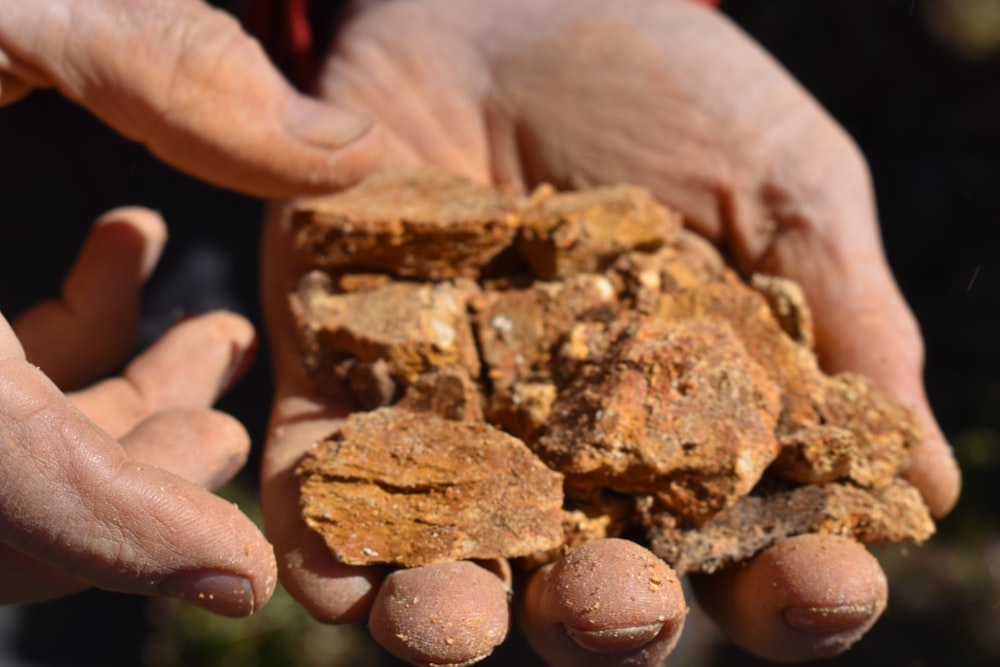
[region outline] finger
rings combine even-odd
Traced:
[[[729,638],[749,652],[766,659],[781,662],[798,662],[831,656],[844,652],[867,632],[885,609],[888,595],[886,578],[877,561],[863,546],[851,540],[831,535],[802,535],[782,541],[745,564],[740,564],[714,574],[691,578],[699,603]]]
[[[468,665],[483,659],[505,640],[510,628],[509,590],[495,574],[471,562],[465,561],[431,565],[394,571],[386,578],[373,605],[369,619],[369,628],[374,639],[397,657],[417,665]]]
[[[121,441],[129,458],[165,470],[210,490],[217,490],[233,478],[245,464],[250,450],[250,437],[240,422],[226,414],[209,410],[178,409],[158,413],[141,423]]]
[[[219,311],[181,321],[172,327],[146,351],[131,362],[119,377],[106,380],[71,396],[75,405],[113,437],[121,437],[154,413],[166,410],[210,407],[216,400],[243,372],[252,360],[257,341],[253,327],[243,318],[235,314]]]
[[[209,489],[217,489],[234,476],[244,464],[249,450],[249,437],[239,422],[224,414],[208,411],[174,411],[159,414],[141,424],[121,441],[130,459],[158,467]],[[63,597],[89,587],[86,581],[0,544],[0,603],[27,603]]]
[[[276,580],[272,550],[252,522],[230,503],[181,478],[145,464],[129,461],[121,447],[74,408],[38,369],[24,360],[12,330],[0,319],[0,460],[2,487],[0,494],[0,537],[7,546],[98,587],[119,592],[171,595],[226,615],[249,615],[270,597]]]
[[[75,389],[104,376],[122,363],[132,349],[139,308],[140,291],[156,264],[166,240],[166,227],[158,214],[142,208],[120,208],[106,213],[95,222],[63,284],[60,296],[36,305],[14,322],[14,328],[23,345],[28,358],[63,389]]]
[[[894,394],[904,404],[909,406],[917,416],[923,428],[923,438],[911,451],[903,476],[919,489],[934,518],[942,518],[953,509],[959,498],[962,482],[962,475],[950,443],[946,440],[932,412],[922,386],[912,386],[912,392],[907,395],[900,392]]]
[[[824,369],[830,372],[851,371],[863,374],[891,398],[912,411],[922,427],[922,439],[910,450],[908,463],[902,474],[919,489],[933,516],[940,518],[947,514],[957,502],[961,486],[961,475],[952,449],[941,432],[926,396],[923,379],[924,347],[918,324],[905,302],[885,264],[868,272],[852,266],[842,281],[833,270],[823,279],[807,276],[800,280],[813,306],[817,351]],[[833,292],[817,283],[824,284],[832,280],[843,285],[840,291]]]
[[[524,631],[536,650],[552,666],[648,666],[659,665],[673,649],[679,639],[688,611],[678,577],[668,565],[634,542],[620,539],[606,539],[585,544],[533,575],[525,591],[522,602]]]
[[[0,20],[0,44],[23,71],[33,73],[36,85],[52,85],[130,139],[142,142],[161,159],[207,182],[257,196],[280,197],[338,189],[357,180],[373,166],[381,150],[381,135],[370,120],[314,101],[295,92],[270,63],[257,43],[246,35],[233,18],[197,0],[107,0],[97,4],[60,0],[40,5],[36,3],[9,3]]]

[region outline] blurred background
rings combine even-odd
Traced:
[[[928,667],[941,665],[992,666],[1000,662],[1000,343],[1000,0],[729,0],[722,8],[790,70],[852,135],[867,156],[874,180],[889,260],[923,328],[927,347],[926,386],[942,427],[954,446],[965,476],[964,493],[956,510],[939,525],[939,534],[923,547],[877,551],[890,577],[890,608],[868,636],[846,655],[823,662],[827,665]],[[52,93],[38,92],[0,112],[0,308],[9,319],[38,299],[53,295],[91,220],[105,210],[123,204],[141,204],[161,211],[171,226],[171,241],[147,290],[140,344],[149,343],[178,314],[225,306],[261,324],[255,296],[259,202],[210,188],[168,169]],[[363,627],[330,627],[314,623],[281,590],[262,612],[247,620],[222,619],[172,602],[92,592],[41,605],[0,608],[0,666],[144,665],[148,666],[399,665],[371,644]],[[667,664],[691,667],[762,664],[724,642],[695,609],[678,650]],[[270,391],[265,348],[250,374],[220,405],[246,422],[258,449],[262,444]],[[516,636],[482,665],[539,666]],[[223,492],[252,513],[255,507],[253,465]]]

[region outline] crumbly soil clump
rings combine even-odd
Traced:
[[[851,374],[825,375],[816,364],[811,316],[798,285],[778,277],[755,275],[744,281],[727,267],[715,249],[684,229],[679,214],[660,204],[643,188],[623,185],[563,194],[546,185],[522,200],[435,170],[384,171],[345,193],[301,203],[293,214],[296,247],[319,269],[304,276],[289,299],[301,333],[303,361],[321,392],[358,410],[308,452],[299,468],[304,518],[342,562],[414,565],[469,558],[522,557],[527,564],[546,562],[568,547],[605,536],[635,535],[680,572],[711,572],[794,534],[821,532],[850,536],[864,543],[924,541],[935,529],[917,490],[898,476],[920,434],[913,415],[885,399],[865,378]]]

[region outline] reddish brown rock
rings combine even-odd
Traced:
[[[333,553],[344,563],[359,565],[382,562],[407,566],[466,559],[522,556],[555,548],[564,541],[561,476],[543,465],[520,441],[484,423],[447,420],[434,415],[393,408],[353,414],[336,431],[309,451],[299,467],[303,513],[307,524],[322,536]]]
[[[878,487],[890,483],[906,463],[909,450],[920,441],[920,430],[913,416],[906,410],[888,401],[864,377],[846,373],[830,377],[817,377],[809,394],[814,415],[797,423],[785,419],[776,430],[783,449],[774,466],[775,472],[787,479],[805,484],[833,481],[850,481],[862,487]]]
[[[804,379],[816,366],[812,351],[788,337],[776,319],[767,300],[764,296],[741,281],[734,273],[727,271],[722,280],[664,294],[657,308],[656,315],[666,320],[680,320],[694,318],[705,318],[726,321],[743,342],[748,351],[780,385],[785,392],[798,389],[804,384]]]
[[[789,337],[797,343],[811,349],[815,343],[814,325],[812,315],[805,298],[802,288],[795,282],[784,278],[756,273],[751,276],[750,285],[765,298],[776,321]]]
[[[483,401],[481,389],[478,384],[470,375],[467,368],[460,366],[454,366],[426,372],[407,388],[404,397],[395,405],[399,408],[417,412],[428,412],[449,419],[461,421],[484,421]]]
[[[633,186],[620,185],[573,192],[557,192],[549,186],[540,187],[532,196],[523,212],[517,249],[530,265],[535,275],[542,280],[554,280],[579,274],[601,272],[625,252],[632,250],[653,251],[672,240],[681,230],[680,216],[659,204],[646,189]]]
[[[311,273],[292,297],[292,308],[298,317],[303,335],[306,365],[315,376],[333,372],[331,367],[347,357],[367,363],[384,360],[393,379],[406,385],[411,384],[425,371],[455,365],[464,366],[472,376],[478,376],[480,364],[468,313],[468,302],[478,290],[474,283],[467,281],[429,283],[391,282],[367,291],[338,294],[329,293],[327,284]]]
[[[717,250],[703,239],[686,230],[677,235],[675,243],[664,246],[652,253],[633,251],[623,254],[612,264],[607,273],[634,310],[647,314],[655,313],[663,294],[674,293],[722,280],[726,273],[725,263]]]
[[[494,393],[488,406],[489,419],[506,431],[526,441],[534,442],[548,422],[558,391],[554,383],[546,381],[538,382],[517,382],[507,389]]]
[[[537,282],[524,289],[485,290],[478,301],[475,325],[482,355],[494,391],[503,392],[519,381],[546,380],[551,374],[554,349],[580,320],[607,321],[613,319],[619,309],[616,294],[609,280],[602,275],[584,274],[559,282]]]
[[[625,331],[607,357],[591,360],[599,370],[583,375],[560,392],[544,431],[533,446],[546,463],[566,475],[568,484],[584,487],[605,487],[629,493],[656,493],[671,510],[699,524],[750,491],[779,452],[774,430],[780,406],[779,390],[724,323],[695,320],[673,323],[641,318]]]
[[[742,281],[708,242],[679,228],[678,216],[653,200],[645,189],[622,186],[569,194],[542,187],[528,202],[517,202],[455,177],[408,171],[379,176],[324,204],[306,202],[295,216],[298,248],[329,272],[307,274],[289,302],[301,330],[304,363],[322,392],[374,412],[355,415],[307,456],[301,467],[305,517],[344,562],[419,564],[453,559],[518,556],[535,565],[585,541],[645,530],[654,551],[681,570],[706,572],[750,556],[785,536],[829,531],[865,542],[922,541],[934,527],[917,491],[898,477],[919,434],[915,419],[856,375],[824,375],[813,351],[812,319],[800,289],[788,280],[760,275]]]
[[[513,240],[516,229],[517,206],[514,201],[493,189],[441,171],[419,168],[377,172],[354,187],[335,195],[304,201],[295,208],[292,218],[295,244],[299,251],[324,268],[355,273],[374,269],[409,278],[436,280],[462,276],[474,276]]]
[[[648,538],[652,551],[672,564],[679,573],[694,572],[711,573],[727,564],[743,560],[788,537],[808,533],[826,533],[849,537],[863,543],[921,542],[934,533],[934,525],[916,488],[901,480],[895,480],[880,489],[869,491],[846,484],[817,484],[773,490],[762,495],[746,496],[702,526],[684,528],[672,512],[661,510],[656,502],[648,498],[643,501]]]

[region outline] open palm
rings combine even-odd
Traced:
[[[433,165],[518,193],[546,181],[565,188],[622,182],[641,184],[683,213],[690,227],[721,247],[739,271],[780,274],[801,282],[816,316],[818,353],[827,371],[861,371],[920,416],[926,435],[907,472],[937,516],[948,512],[959,491],[959,474],[924,397],[921,376],[923,351],[918,328],[889,271],[881,247],[873,197],[864,160],[849,138],[779,66],[720,15],[686,0],[623,0],[619,2],[540,0],[464,1],[361,2],[338,32],[317,86],[317,96],[342,108],[373,116],[386,141],[385,165]],[[424,595],[445,618],[474,615],[502,628],[508,624],[506,568],[458,564],[389,573],[382,568],[350,568],[336,563],[297,517],[297,491],[293,470],[303,451],[347,412],[315,394],[300,365],[286,294],[306,267],[290,250],[285,207],[275,206],[266,231],[264,299],[274,351],[277,394],[263,470],[263,510],[285,585],[318,618],[336,623],[369,618],[373,634],[390,649],[417,664],[466,662],[487,653],[493,647],[456,641],[425,615],[396,620],[385,609],[402,595]],[[750,650],[773,659],[804,660],[842,651],[869,628],[884,607],[885,581],[877,564],[861,547],[840,538],[824,537],[778,544],[746,567],[702,584],[705,597],[736,611],[718,617],[720,627]],[[643,558],[598,545],[587,552],[588,565],[542,569],[521,594],[525,631],[551,664],[656,664],[672,649],[683,618],[684,598],[672,593],[630,605],[626,582]],[[613,582],[603,594],[608,615],[586,621],[552,600],[582,599],[599,582]]]

